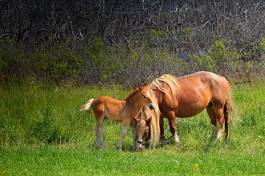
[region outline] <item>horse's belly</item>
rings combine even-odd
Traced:
[[[105,112],[105,116],[109,119],[113,121],[121,121],[121,118],[118,112],[110,112],[110,111],[106,109]]]
[[[191,103],[185,103],[179,104],[179,105],[175,112],[177,117],[190,117],[196,115],[201,112],[207,107],[207,103],[200,102],[200,103],[197,102],[193,103],[189,102]]]
[[[204,110],[204,108],[200,108],[202,109],[198,109],[186,110],[188,111],[184,110],[185,111],[181,110],[178,110],[176,113],[176,117],[185,117],[183,118],[188,117],[194,116],[198,114]]]

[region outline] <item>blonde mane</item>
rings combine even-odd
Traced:
[[[157,78],[153,81],[152,82],[150,86],[152,87],[150,88],[156,89],[156,88],[168,95],[170,96],[170,92],[172,96],[175,96],[176,94],[176,89],[180,86],[177,84],[177,80],[175,76],[169,74],[165,74],[163,75],[158,78]]]
[[[150,132],[151,130],[150,146],[151,147],[155,147],[155,145],[159,142],[160,130],[160,126],[159,122],[161,113],[159,109],[158,105],[155,98],[152,95],[150,98],[152,103],[154,107],[155,112],[155,116],[152,116],[151,121],[151,126],[150,124],[151,129]]]

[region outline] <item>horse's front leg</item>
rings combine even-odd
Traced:
[[[165,141],[164,128],[164,118],[163,117],[159,117],[161,118],[159,119],[160,121],[160,125],[159,123],[160,127],[160,141],[162,141],[160,142]]]
[[[170,130],[172,134],[172,136],[174,140],[174,142],[180,143],[178,142],[180,142],[179,137],[177,134],[176,129],[176,120],[175,113],[173,111],[169,111],[171,112],[167,113],[168,120],[169,122]]]
[[[123,144],[124,140],[124,139],[127,134],[129,123],[123,122],[122,121],[122,125],[120,134],[120,138],[118,143],[116,147],[118,149],[122,149]]]

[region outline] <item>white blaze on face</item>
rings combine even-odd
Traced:
[[[140,119],[137,124],[136,127],[138,137],[137,135],[137,141],[136,150],[139,150],[144,149],[143,140],[143,138],[146,132],[146,121],[144,119]]]

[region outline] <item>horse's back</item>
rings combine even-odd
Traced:
[[[228,94],[230,90],[229,82],[223,77],[211,72],[201,71],[192,74],[177,78],[177,82],[179,86],[177,95],[178,95],[177,99],[178,103],[178,110],[177,114],[184,117],[186,116],[190,116],[194,115],[198,113],[208,106],[212,102],[217,102],[222,105],[224,104]]]
[[[94,100],[92,106],[93,104],[93,109],[95,113],[98,112],[106,113],[106,115],[107,117],[112,119],[113,120],[118,121],[120,120],[119,115],[119,113],[124,105],[124,101],[113,98],[109,96],[99,96]]]
[[[195,73],[190,77],[194,76],[196,78],[194,79],[199,79],[201,84],[205,84],[203,85],[208,88],[207,91],[208,92],[207,94],[211,96],[210,101],[218,103],[222,106],[223,106],[227,98],[230,94],[231,90],[230,84],[226,78],[224,77],[211,72],[204,71],[200,71],[200,72]]]
[[[205,86],[209,86],[210,89],[230,89],[230,85],[228,81],[225,77],[218,75],[212,72],[204,71],[200,71],[195,73],[181,77],[178,78],[178,82],[179,84],[183,84],[185,82],[188,87],[193,86],[192,82],[193,84],[197,83],[199,87],[200,86],[205,85]]]

